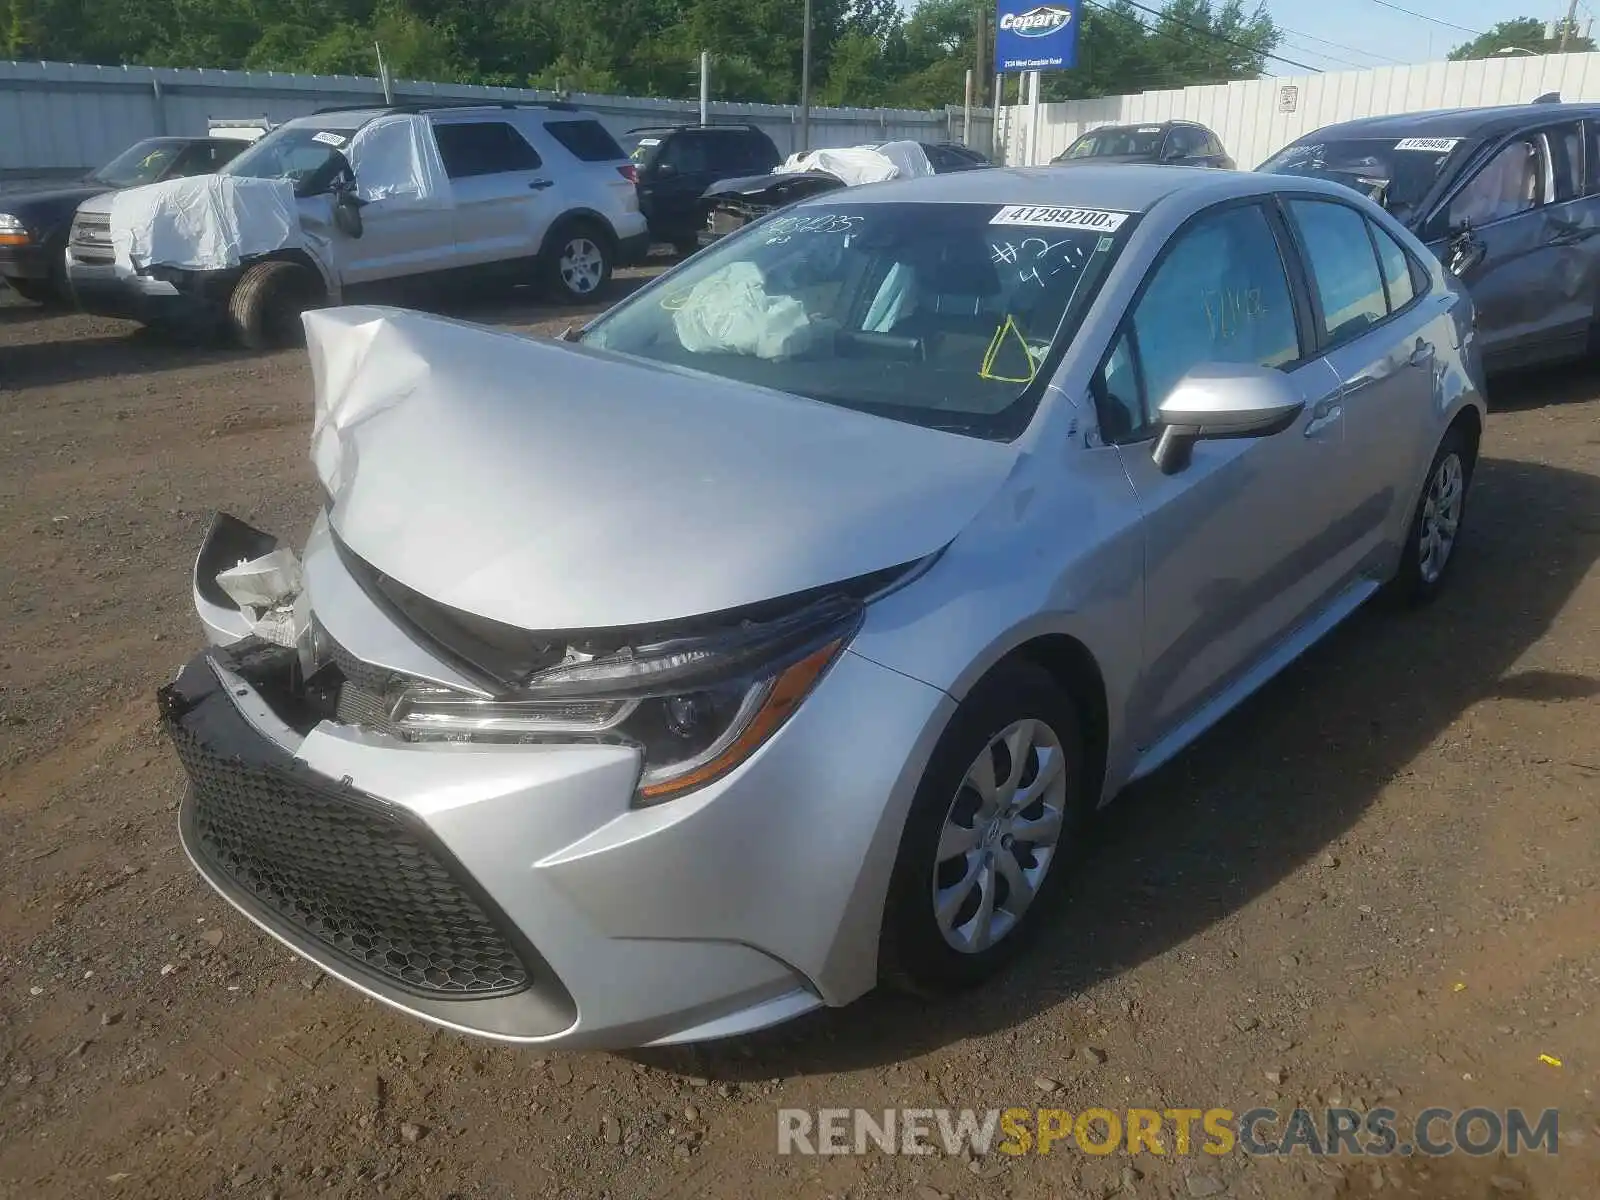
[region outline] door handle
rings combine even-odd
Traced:
[[[537,180],[531,181],[528,186],[532,190],[542,190],[550,187],[554,185],[554,180]]]
[[[1419,338],[1409,357],[1409,365],[1416,367],[1425,367],[1433,360],[1435,348],[1432,344]]]
[[[1302,431],[1305,437],[1313,437],[1342,418],[1342,406],[1336,398],[1328,398],[1321,401],[1313,407],[1311,418]]]

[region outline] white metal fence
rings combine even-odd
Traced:
[[[271,118],[278,122],[329,105],[383,102],[378,78],[0,61],[0,176],[80,172],[101,165],[137,139],[160,134],[204,134],[208,118]],[[884,109],[812,108],[809,141],[812,149],[903,138],[936,141],[963,139],[963,111],[953,105],[942,111]],[[595,112],[615,134],[649,123],[678,123],[698,119],[698,102],[583,94],[562,97]],[[789,106],[712,102],[709,113],[714,122],[753,122],[767,131],[785,155],[797,147],[798,108]],[[436,100],[554,100],[554,92],[395,80],[392,91],[397,102]],[[987,151],[993,142],[990,112],[974,111],[971,144]]]
[[[1563,100],[1600,100],[1600,53],[1535,56],[1519,55],[1477,60],[1279,77],[1044,105],[1035,159],[1043,164],[1062,151],[1082,132],[1101,125],[1183,119],[1198,121],[1214,129],[1241,169],[1252,169],[1295,138],[1326,125],[1359,117],[1441,108],[1526,103],[1547,92],[1559,92]],[[1000,137],[1008,164],[1027,162],[1028,116],[1026,108],[1009,105],[1001,111]]]

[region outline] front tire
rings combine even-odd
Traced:
[[[300,263],[282,259],[259,262],[245,269],[228,299],[229,322],[235,339],[246,349],[258,351],[297,345],[303,338],[302,314],[317,304],[323,294],[320,282],[312,271]]]
[[[1447,430],[1431,463],[1402,554],[1398,572],[1389,585],[1390,597],[1403,606],[1418,607],[1431,603],[1443,589],[1459,543],[1468,490],[1475,462],[1471,441],[1458,423]]]
[[[558,228],[546,251],[546,274],[549,287],[557,298],[566,302],[580,304],[594,302],[609,282],[614,268],[610,239],[590,221],[577,221]]]
[[[1012,661],[994,670],[966,696],[936,747],[912,803],[891,878],[880,942],[880,977],[887,983],[921,996],[962,990],[989,979],[1026,946],[1067,876],[1066,862],[1075,852],[1091,807],[1084,782],[1084,753],[1076,705],[1047,672],[1029,663]]]

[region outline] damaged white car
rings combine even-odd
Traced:
[[[396,309],[346,306],[305,316],[315,393],[312,457],[327,500],[299,556],[234,517],[218,516],[195,563],[194,598],[210,643],[160,694],[161,715],[188,776],[180,836],[197,869],[237,908],[304,957],[386,1004],[455,1029],[509,1041],[618,1048],[734,1035],[858,997],[883,979],[934,992],[986,979],[1042,925],[1092,809],[1169,758],[1382,587],[1415,602],[1437,594],[1453,558],[1484,417],[1468,300],[1410,234],[1370,202],[1332,183],[1156,167],[943,175],[821,196],[750,226],[648,285],[567,341],[540,341]],[[1310,222],[1354,239],[1332,259],[1293,231]],[[1351,390],[1344,376],[1411,357],[1428,359]],[[1348,270],[1372,278],[1352,319]]]
[[[609,279],[614,266],[641,259],[648,251],[648,233],[637,201],[634,166],[597,118],[566,104],[414,105],[330,110],[286,122],[211,176],[181,179],[96,197],[79,206],[67,244],[66,273],[78,305],[87,312],[205,333],[224,331],[249,348],[264,348],[297,340],[304,310],[354,300],[411,298],[421,286],[447,282],[543,284],[565,301],[590,302]]]

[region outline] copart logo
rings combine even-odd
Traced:
[[[1068,24],[1072,15],[1071,10],[1049,5],[1042,5],[1021,13],[1007,13],[1002,16],[999,25],[1000,29],[1025,37],[1044,37],[1056,32]]]

